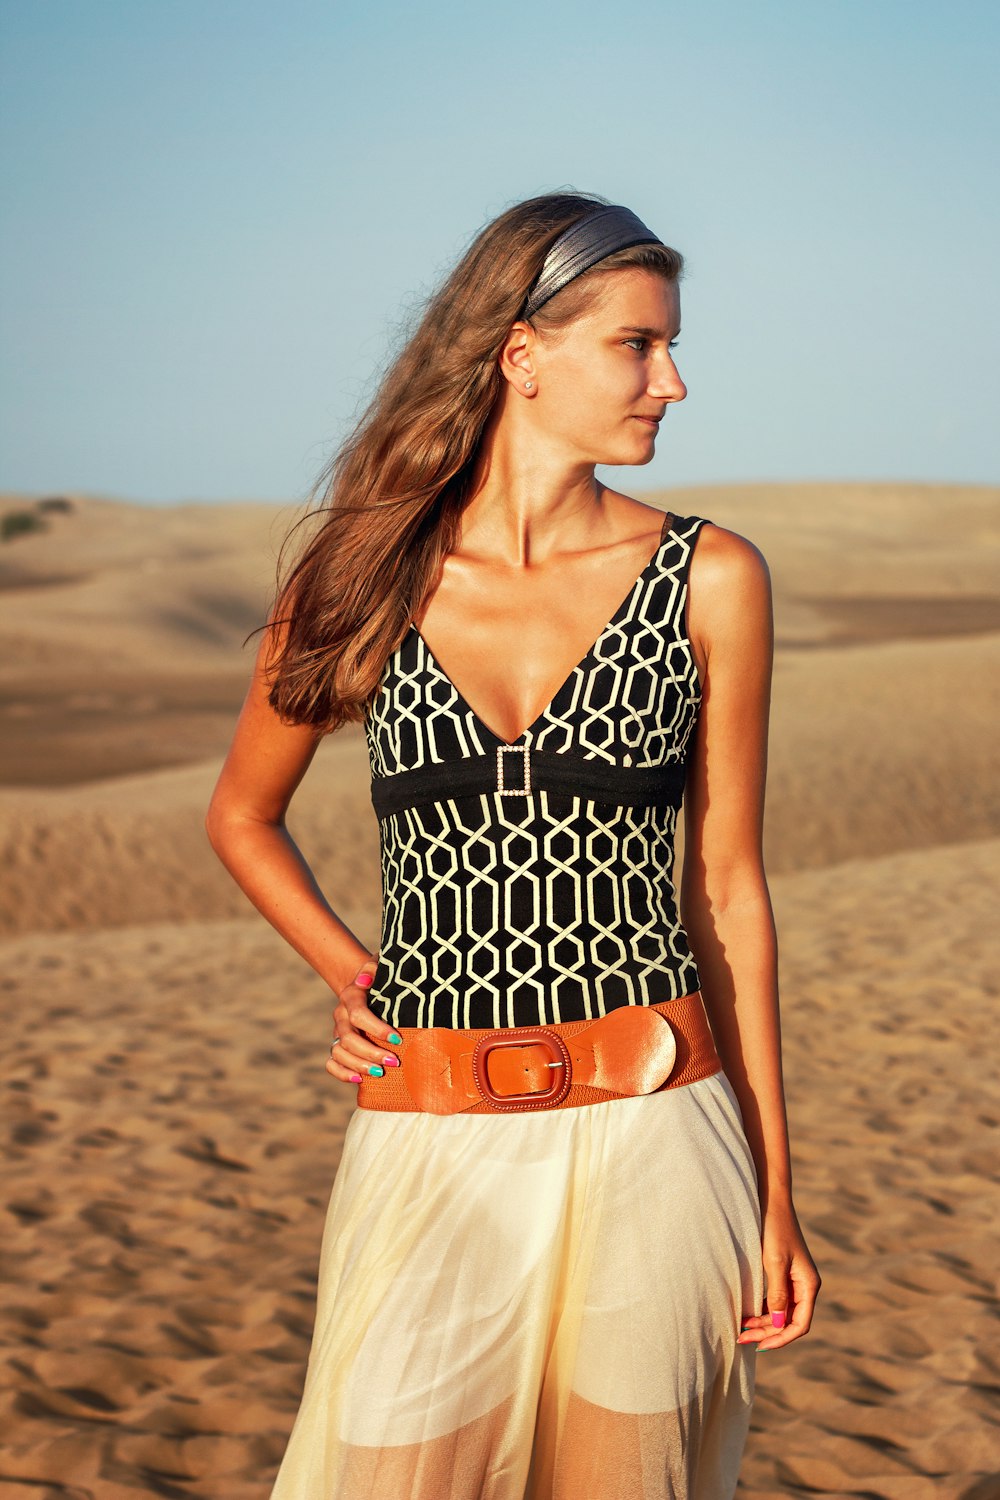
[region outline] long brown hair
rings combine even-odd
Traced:
[[[421,318],[346,441],[323,469],[306,502],[310,509],[291,529],[280,548],[275,599],[268,620],[270,651],[267,663],[270,703],[283,720],[331,732],[347,721],[361,722],[386,663],[439,578],[444,559],[455,547],[483,430],[503,388],[498,358],[551,245],[564,230],[607,200],[595,194],[553,192],[511,206],[478,233],[439,289],[428,297]],[[529,319],[540,334],[555,334],[587,310],[596,295],[595,276],[628,267],[644,267],[673,282],[683,274],[683,256],[669,247],[649,243],[613,253],[568,284]],[[316,527],[282,580],[285,551],[298,528],[310,520]]]

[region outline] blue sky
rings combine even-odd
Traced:
[[[0,0],[0,204],[1,489],[103,493],[144,500],[301,497],[364,403],[407,318],[486,222],[516,200],[566,186],[626,203],[687,258],[679,366],[689,389],[646,467],[601,473],[623,488],[803,478],[997,482],[998,201],[992,182],[998,136],[996,64],[1000,8],[993,0],[814,0],[637,0],[621,9],[581,3],[324,4],[300,0]]]

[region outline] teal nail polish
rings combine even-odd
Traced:
[[[388,1039],[389,1043],[396,1045],[401,1044],[402,1038],[397,1032],[393,1031],[389,1033]]]
[[[382,1066],[377,1064],[369,1065],[368,1071],[369,1075],[379,1077],[384,1076],[384,1070]]]

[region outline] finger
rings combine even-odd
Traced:
[[[737,1340],[738,1343],[750,1343],[772,1332],[773,1328],[770,1318],[767,1314],[756,1315],[748,1314],[741,1318],[740,1333]]]
[[[797,1277],[793,1271],[793,1282],[796,1298],[791,1309],[791,1315],[785,1322],[783,1328],[780,1332],[771,1331],[766,1337],[766,1343],[757,1344],[759,1352],[781,1348],[806,1334],[811,1326],[814,1307],[819,1288],[818,1278],[803,1273]]]
[[[737,1342],[743,1344],[754,1343],[759,1350],[779,1347],[790,1339],[782,1336],[784,1331],[791,1328],[795,1305],[790,1305],[786,1281],[780,1280],[776,1269],[771,1270],[765,1308],[761,1314],[745,1317],[741,1320],[741,1330]]]
[[[359,1071],[373,1077],[382,1077],[387,1070],[401,1065],[401,1060],[392,1049],[402,1044],[402,1037],[370,1010],[364,999],[377,963],[377,958],[362,964],[354,981],[346,986],[333,1013],[335,1037],[331,1052],[331,1060],[341,1062],[347,1078],[353,1072]],[[342,1076],[334,1069],[328,1069],[335,1076]]]
[[[789,1261],[783,1256],[776,1256],[769,1259],[765,1264],[767,1275],[767,1286],[765,1315],[769,1318],[773,1330],[781,1330],[789,1319],[790,1292]]]
[[[793,1271],[793,1281],[795,1289],[795,1300],[790,1320],[786,1324],[783,1342],[790,1342],[808,1332],[811,1325],[820,1282],[810,1277],[795,1279]]]
[[[353,986],[348,986],[344,996],[349,1022],[356,1035],[360,1033],[354,1045],[363,1048],[362,1055],[372,1062],[380,1062],[385,1066],[400,1066],[401,1058],[392,1049],[400,1048],[403,1040],[400,1034],[374,1013],[368,1006],[364,997],[371,983],[371,976],[363,968]]]
[[[338,1081],[347,1082],[357,1085],[362,1081],[362,1074],[352,1065],[346,1066],[330,1056],[326,1059],[325,1067],[327,1072]]]
[[[362,1034],[355,1031],[349,1023],[341,1023],[345,1029],[333,1041],[327,1061],[329,1070],[338,1077],[337,1066],[347,1075],[353,1072],[369,1073],[373,1077],[383,1076],[387,1068],[400,1066],[399,1059],[385,1049],[379,1049]]]

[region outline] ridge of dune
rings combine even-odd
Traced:
[[[244,638],[263,623],[273,590],[280,547],[290,528],[308,514],[305,505],[256,502],[146,506],[94,497],[70,497],[71,510],[44,515],[45,530],[10,538],[0,551],[0,784],[60,785],[206,758],[223,752],[246,687],[259,637]],[[651,505],[699,514],[750,537],[768,559],[773,585],[778,653],[855,643],[1000,634],[1000,489],[983,486],[788,483],[661,490],[641,496]],[[33,508],[29,497],[3,496],[0,513]]]
[[[300,511],[293,507],[258,503],[151,507],[107,500],[80,500],[73,511],[44,516],[46,529],[13,538],[0,547],[0,605],[4,613],[4,628],[30,656],[34,670],[63,671],[78,658],[87,671],[120,676],[128,672],[153,683],[161,676],[241,670],[239,644],[246,633],[262,622],[262,612],[272,586],[282,531]],[[17,681],[19,661],[8,651],[0,675],[0,681]]]
[[[972,839],[1000,831],[1000,806],[992,745],[1000,711],[1000,636],[818,649],[780,656],[775,664],[765,825],[765,853],[769,872],[776,874],[838,863],[847,858]],[[152,920],[251,915],[253,910],[207,844],[203,818],[222,762],[212,760],[62,788],[0,787],[0,856],[9,878],[0,905],[0,933],[122,925]],[[287,823],[332,904],[378,898],[378,830],[370,800],[370,771],[362,729],[354,724],[324,739],[290,806]],[[676,870],[683,848],[683,819]]]

